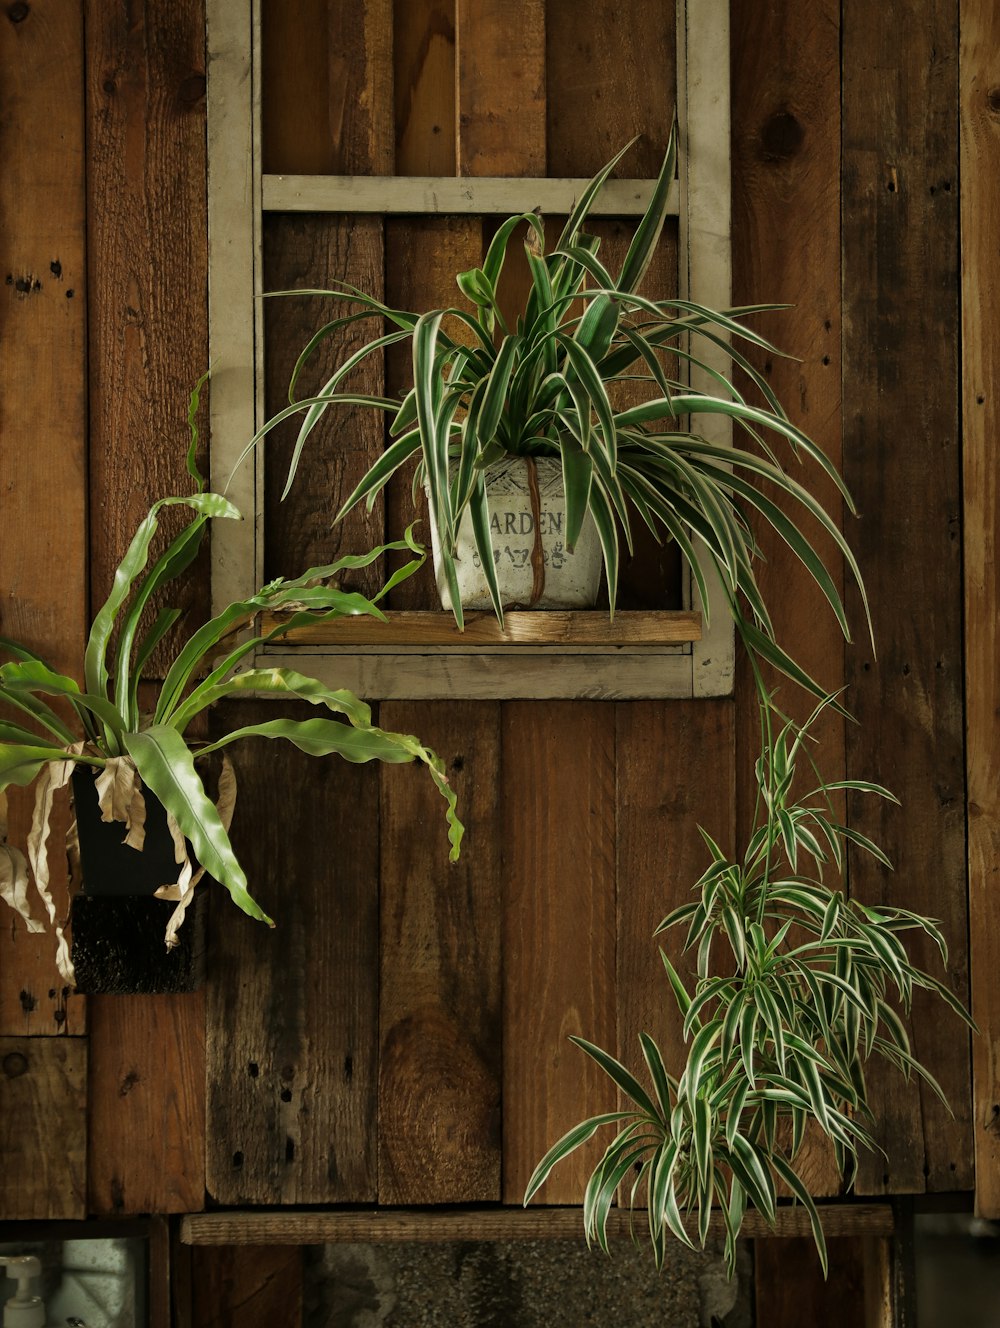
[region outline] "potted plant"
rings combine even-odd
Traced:
[[[707,588],[694,543],[700,539],[750,648],[821,695],[778,645],[753,569],[758,551],[746,517],[751,511],[770,524],[807,568],[849,634],[840,595],[822,560],[798,523],[805,513],[827,534],[857,577],[856,561],[836,524],[800,481],[787,471],[767,439],[782,439],[796,462],[807,458],[832,480],[849,507],[851,499],[830,460],[787,416],[769,384],[731,340],[778,353],[744,319],[771,306],[715,311],[688,300],[647,298],[638,292],[664,223],[675,166],[676,134],[674,129],[652,195],[617,275],[600,263],[598,238],[584,228],[603,183],[628,149],[619,153],[586,185],[553,251],[545,253],[545,226],[535,211],[512,216],[499,227],[480,267],[456,275],[468,305],[417,313],[397,310],[344,282],[336,290],[275,293],[322,296],[349,308],[317,330],[299,356],[290,381],[289,404],[264,424],[242,456],[285,419],[303,415],[284,486],[287,494],[309,436],[328,408],[358,404],[387,414],[391,442],[343,502],[338,516],[372,500],[404,464],[414,457],[428,496],[439,589],[461,627],[464,606],[493,607],[500,621],[509,603],[566,605],[558,564],[570,564],[587,547],[605,567],[611,613],[616,603],[620,538],[631,548],[635,520],[676,541],[707,606]],[[369,396],[342,390],[345,377],[366,358],[402,341],[411,341],[414,387],[400,399]],[[321,343],[348,325],[371,319],[379,332],[342,363],[314,395],[296,399],[301,374]],[[510,327],[497,300],[497,288],[509,245],[521,230],[532,281],[523,312]],[[693,433],[686,421],[701,415],[722,416],[738,425],[751,446],[728,449]],[[699,357],[699,346],[726,351],[761,396],[756,406]],[[530,547],[519,559],[521,576],[505,589],[498,567],[513,525]],[[713,386],[699,391],[686,382],[685,365],[699,368]],[[620,387],[639,384],[640,403],[620,407]],[[505,491],[499,501],[490,490],[495,478]]]
[[[313,756],[336,754],[349,761],[421,762],[444,797],[452,859],[458,855],[462,833],[454,795],[440,760],[414,736],[379,729],[372,723],[370,708],[347,690],[335,690],[288,668],[240,668],[250,651],[296,626],[356,613],[384,617],[375,600],[421,565],[423,552],[410,535],[370,553],[310,569],[297,579],[273,581],[248,600],[232,604],[184,638],[156,691],[150,714],[141,711],[139,688],[153,652],[181,615],[175,608],[154,608],[164,590],[192,564],[211,519],[239,519],[239,511],[223,496],[208,492],[194,464],[194,427],[188,465],[198,491],[157,501],[139,526],[115,575],[111,592],[92,622],[83,662],[83,688],[73,678],[54,672],[34,650],[0,638],[0,697],[9,715],[0,721],[0,801],[9,785],[36,785],[34,819],[25,857],[0,835],[0,892],[34,930],[41,930],[28,905],[28,862],[51,923],[57,926],[59,968],[70,982],[75,975],[48,885],[47,844],[53,799],[73,780],[76,823],[69,840],[81,848],[84,898],[135,893],[149,901],[139,917],[158,916],[163,898],[174,902],[164,918],[166,947],[176,947],[180,925],[202,873],[216,879],[249,916],[274,925],[254,899],[227,832],[237,789],[227,750],[234,741],[252,736],[287,740]],[[300,721],[281,717],[229,730],[216,722],[214,739],[190,736],[193,722],[225,697],[254,693],[306,700],[319,709],[318,717]],[[389,548],[414,554],[373,600],[337,587],[340,572],[367,565]],[[164,508],[189,508],[189,520],[151,563],[151,548]],[[271,610],[292,610],[280,625],[263,637],[252,631],[256,615]],[[215,798],[205,788],[209,757],[221,759]]]
[[[685,949],[696,956],[694,982],[686,981],[661,949],[667,984],[682,1016],[687,1062],[676,1077],[668,1073],[662,1052],[650,1034],[640,1033],[645,1085],[613,1055],[581,1038],[572,1039],[610,1076],[625,1103],[621,1110],[585,1119],[556,1142],[539,1163],[526,1188],[527,1205],[556,1165],[606,1126],[616,1131],[585,1187],[583,1215],[587,1239],[607,1250],[607,1221],[612,1203],[644,1201],[652,1251],[659,1267],[668,1236],[705,1247],[713,1204],[725,1225],[725,1255],[732,1274],[739,1231],[749,1203],[773,1225],[780,1186],[806,1208],[825,1273],[826,1247],[819,1212],[794,1164],[810,1123],[830,1139],[841,1174],[853,1180],[858,1148],[875,1146],[864,1122],[871,1117],[864,1066],[875,1055],[925,1079],[944,1100],[934,1076],[914,1058],[897,1004],[908,1013],[914,987],[932,990],[971,1027],[972,1020],[947,987],[909,961],[903,935],[917,928],[932,937],[946,966],[946,943],[935,921],[901,908],[865,906],[842,889],[846,847],[850,845],[891,866],[877,844],[836,818],[833,799],[841,790],[896,800],[882,786],[859,780],[824,781],[807,750],[810,728],[832,697],[823,701],[803,727],[786,720],[775,734],[771,697],[762,698],[762,752],[756,764],[756,817],[742,856],[730,859],[702,829],[710,860],[688,903],[670,913],[657,929],[685,928]],[[808,784],[808,792],[794,792],[797,775]]]

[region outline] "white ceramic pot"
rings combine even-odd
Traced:
[[[566,549],[566,506],[559,458],[509,456],[487,471],[487,493],[490,512],[493,553],[503,606],[539,609],[571,609],[592,607],[596,601],[602,568],[601,546],[591,514],[587,514],[575,551],[571,554]],[[467,510],[460,525],[457,547],[456,570],[462,607],[473,610],[490,610],[492,604],[486,579],[475,545],[471,516]],[[441,561],[437,533],[432,524],[432,543],[436,580],[444,609],[452,609],[451,597]]]

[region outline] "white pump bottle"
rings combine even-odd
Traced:
[[[3,1312],[3,1328],[45,1328],[46,1320],[45,1308],[40,1297],[31,1293],[29,1283],[39,1276],[41,1270],[38,1258],[34,1256],[0,1256],[0,1265],[7,1265],[7,1276],[17,1281],[17,1288],[14,1296],[5,1302]]]

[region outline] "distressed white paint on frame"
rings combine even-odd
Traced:
[[[583,179],[483,177],[305,176],[265,175],[262,182],[262,206],[264,211],[344,212],[385,214],[510,215],[538,210],[547,215],[568,215],[590,181]],[[592,216],[639,217],[645,212],[653,193],[655,180],[612,179],[606,182],[590,210]],[[680,189],[675,181],[667,204],[670,215],[678,215]]]
[[[254,52],[256,5],[247,0],[206,0],[207,78],[209,292],[211,487],[226,493],[244,515],[244,522],[217,521],[212,530],[212,612],[252,595],[262,577],[262,459],[257,452],[233,474],[238,456],[255,431],[259,409],[256,365],[260,276],[259,137],[255,130],[259,115],[259,79]]]
[[[474,186],[467,180],[394,181],[391,205],[384,205],[386,181],[329,181],[321,178],[260,176],[260,0],[206,0],[208,40],[210,339],[213,370],[211,409],[213,487],[224,487],[244,446],[262,421],[261,215],[263,207],[326,209],[332,206],[358,212],[365,197],[387,214],[437,210],[439,199],[460,196]],[[710,617],[701,641],[680,652],[614,649],[611,653],[570,654],[557,645],[531,660],[475,650],[461,656],[441,651],[383,654],[309,649],[311,669],[370,697],[667,697],[728,695],[734,686],[734,635],[724,594],[719,586],[709,600]],[[680,223],[681,293],[718,309],[731,304],[729,32],[728,0],[677,0],[678,114],[681,152],[676,206]],[[263,575],[263,459],[259,453],[234,474],[228,493],[248,517],[242,526],[220,521],[213,531],[213,604],[217,607],[252,594]],[[498,182],[478,180],[476,210],[510,212],[543,204],[549,212],[565,209],[551,200],[579,187],[580,181],[499,181],[510,200],[501,204],[490,191]],[[618,215],[635,215],[638,195],[650,182],[622,181]],[[293,653],[261,652],[261,663],[294,665],[306,648]],[[730,430],[713,421],[702,432],[716,440],[729,440]],[[728,357],[720,350],[717,368],[729,373]]]

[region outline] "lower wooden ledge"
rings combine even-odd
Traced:
[[[188,1246],[303,1245],[338,1243],[429,1243],[467,1241],[492,1242],[547,1239],[583,1240],[582,1212],[578,1207],[510,1209],[506,1208],[403,1210],[299,1211],[289,1210],[216,1212],[185,1215],[180,1224],[180,1241]],[[894,1233],[893,1210],[889,1203],[869,1204],[832,1203],[819,1206],[826,1237],[865,1235],[887,1237]],[[779,1206],[774,1230],[755,1211],[746,1213],[742,1234],[748,1238],[811,1236],[808,1214],[799,1206]],[[607,1230],[616,1237],[629,1235],[629,1213],[618,1210],[611,1215]],[[712,1216],[712,1233],[718,1237],[724,1230],[720,1215]],[[645,1214],[637,1209],[633,1220],[640,1232],[645,1228]]]
[[[487,647],[591,646],[650,647],[687,644],[702,638],[702,613],[690,610],[621,611],[610,620],[606,611],[544,611],[512,610],[506,613],[503,630],[491,612],[466,612],[464,631],[459,631],[451,614],[443,611],[390,611],[385,622],[365,615],[345,617],[326,623],[292,629],[282,640],[286,643],[307,646],[365,646],[382,647],[422,646],[478,648]],[[264,614],[259,629],[266,634],[291,615]]]

